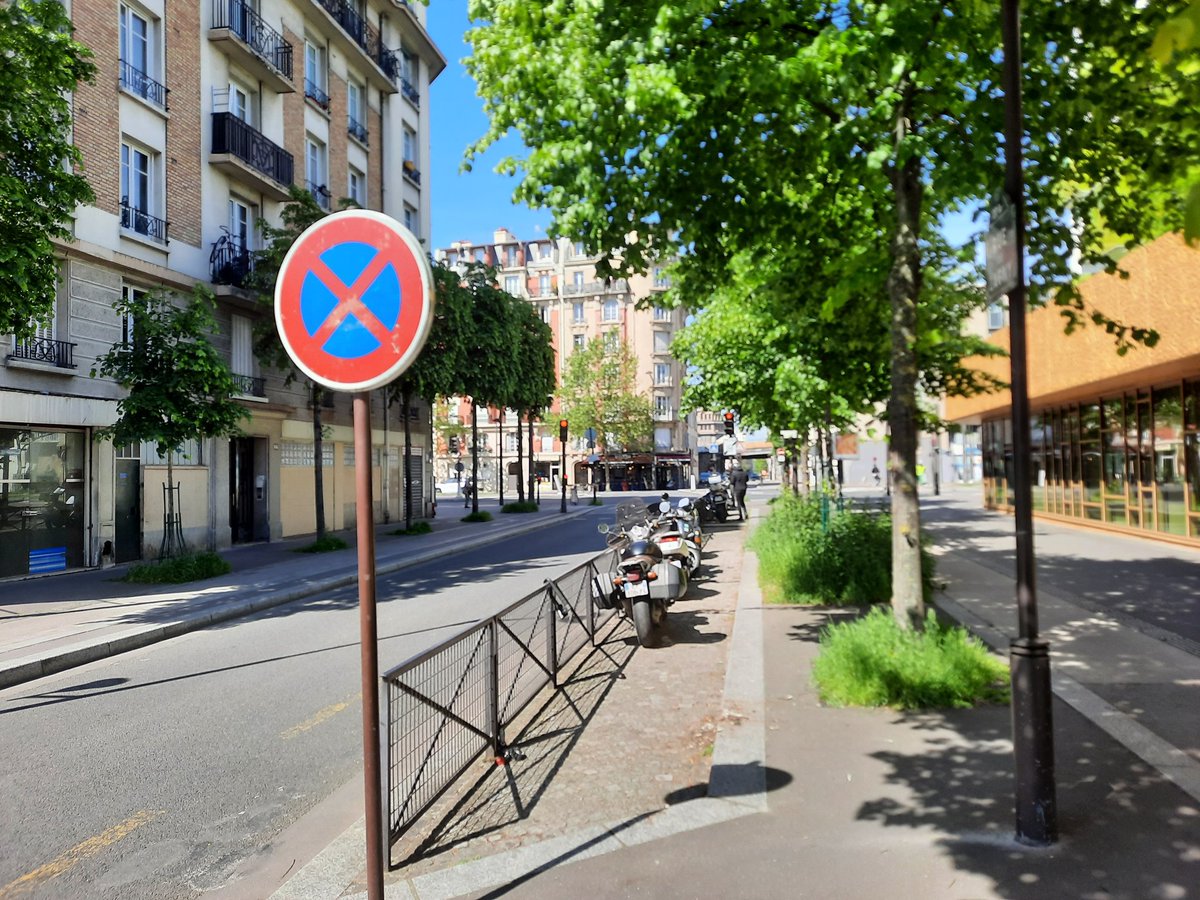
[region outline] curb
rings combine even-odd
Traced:
[[[84,642],[58,650],[46,656],[32,656],[17,660],[0,668],[0,690],[147,646],[216,624],[249,615],[319,593],[354,585],[359,581],[356,572],[307,583],[299,587],[275,590],[251,600],[228,602],[215,609],[186,614],[176,621],[131,629],[96,642]],[[400,560],[377,565],[376,575],[381,576],[436,560],[448,554],[472,550],[549,527],[583,515],[590,511],[590,507],[547,519],[522,524],[447,547],[428,550]]]

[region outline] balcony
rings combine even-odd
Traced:
[[[368,139],[369,133],[366,127],[360,122],[351,116],[348,116],[348,122],[347,126],[348,134],[365,146],[369,143]]]
[[[123,59],[119,63],[121,88],[166,111],[168,90],[165,86],[150,77],[145,73]]]
[[[238,374],[233,374],[232,377],[235,385],[235,389],[240,395],[258,398],[265,398],[265,378]]]
[[[420,170],[416,167],[414,161],[405,159],[402,165],[403,174],[415,184],[420,186],[421,180],[421,175]]]
[[[263,20],[259,14],[242,0],[213,0],[212,28],[209,33],[210,42],[224,42],[226,54],[259,78],[278,93],[292,93],[295,89],[293,82],[293,47],[283,37]]]
[[[213,284],[237,287],[244,287],[253,269],[253,257],[250,251],[235,241],[228,235],[224,235],[214,243],[210,255],[210,276]]]
[[[128,197],[123,197],[120,206],[120,222],[121,228],[160,244],[166,245],[169,241],[168,233],[169,223],[164,219],[158,218],[143,210],[131,206],[128,201]]]
[[[626,294],[629,289],[627,280],[620,279],[607,282],[601,281],[586,282],[578,284],[573,283],[565,286],[564,293],[568,295],[615,294]]]
[[[313,101],[317,106],[327,113],[330,111],[331,101],[327,93],[319,86],[311,80],[306,78],[304,85],[306,98]]]
[[[658,407],[653,410],[652,416],[654,421],[659,422],[664,422],[675,421],[674,411],[669,407]]]
[[[317,0],[317,4],[339,28],[334,40],[349,46],[343,47],[344,52],[350,52],[352,48],[365,54],[374,64],[382,78],[377,76],[372,79],[382,89],[392,93],[396,92],[400,69],[397,53],[384,47],[379,31],[346,0]]]
[[[35,337],[16,342],[8,356],[8,360],[18,360],[46,364],[62,369],[74,369],[73,354],[76,344],[47,338]]]
[[[292,155],[274,143],[241,119],[228,112],[213,113],[210,163],[240,181],[253,185],[259,191],[274,200],[285,201],[290,197],[288,189],[293,180],[294,164]]]

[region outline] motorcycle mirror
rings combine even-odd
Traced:
[[[685,510],[690,509],[691,505],[690,499],[685,497],[680,500],[677,507],[681,510]]]
[[[671,506],[668,500],[663,500],[659,505],[659,511],[662,513],[666,513],[670,512]]]
[[[610,531],[610,526],[606,523],[600,523],[597,527],[598,532],[603,535],[607,535]]]

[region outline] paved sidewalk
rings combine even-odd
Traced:
[[[186,585],[136,585],[119,581],[127,566],[0,581],[0,689],[183,634],[219,622],[357,582],[356,532],[352,529],[334,533],[348,543],[348,549],[331,553],[307,554],[294,552],[313,540],[313,536],[240,546],[221,552],[234,569],[227,575]],[[563,519],[584,514],[590,507],[569,505],[564,517],[558,499],[543,502],[537,514],[500,514],[496,499],[480,498],[480,508],[494,514],[492,522],[463,524],[462,498],[439,502],[439,516],[431,520],[432,534],[419,536],[396,536],[390,533],[403,527],[403,520],[376,527],[377,571],[379,575],[560,523]]]
[[[1190,898],[1200,896],[1200,793],[1195,782],[1200,736],[1195,699],[1199,658],[1151,633],[1095,612],[1083,569],[1098,568],[1118,547],[1132,558],[1154,549],[1142,541],[1038,523],[1043,564],[1078,576],[1058,579],[1042,593],[1043,621],[1052,643],[1056,698],[1054,702],[1060,842],[1049,848],[1025,848],[1013,840],[1011,721],[1006,706],[922,713],[828,708],[819,705],[808,675],[820,631],[838,612],[761,605],[753,553],[740,565],[736,607],[712,766],[707,783],[681,791],[666,783],[656,810],[631,806],[624,815],[597,824],[587,813],[627,780],[643,777],[637,750],[643,744],[671,741],[673,723],[636,708],[603,724],[588,720],[577,747],[592,739],[610,743],[627,772],[601,778],[571,750],[552,771],[553,789],[578,798],[577,828],[557,818],[548,829],[540,806],[510,812],[463,856],[442,855],[440,869],[420,860],[388,874],[387,897],[592,897],[1045,898]],[[1004,567],[984,558],[988,540],[1003,544],[1012,519],[983,513],[972,493],[930,502],[929,532],[940,537],[939,568],[948,585],[937,604],[1006,648],[1014,587]],[[341,836],[279,889],[275,899],[362,897],[362,825]],[[692,684],[679,646],[633,652],[601,706],[628,704],[648,671],[665,704],[688,702]],[[1102,672],[1104,691],[1128,692],[1137,703],[1107,702],[1093,689]],[[453,831],[456,812],[422,827]],[[554,837],[506,847],[516,833]],[[1177,705],[1170,729],[1156,729],[1171,702]],[[1194,565],[1197,554],[1182,550],[1174,556],[1182,566]]]

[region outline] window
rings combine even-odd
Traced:
[[[417,159],[417,132],[406,124],[403,129],[403,161],[415,163]]]
[[[144,304],[149,292],[144,289],[125,283],[122,287],[122,296],[125,303]],[[133,316],[128,313],[123,313],[121,321],[121,330],[120,343],[131,344],[135,341],[135,332],[136,328]]]
[[[550,308],[548,304],[543,304],[539,306],[539,313],[542,322],[549,324],[550,318]]]
[[[653,319],[656,321],[669,321],[671,317],[671,310],[662,307],[656,306],[653,309]]]
[[[513,275],[509,275],[504,277],[504,287],[505,291],[515,296],[519,296],[519,276]]]
[[[359,207],[366,207],[367,203],[366,188],[366,179],[364,173],[353,166],[350,166],[348,176],[348,197],[354,201]],[[408,221],[404,222],[408,227]]]
[[[508,246],[505,250],[505,264],[509,267],[514,267],[518,265],[518,259],[517,248],[514,246]]]
[[[401,49],[400,54],[400,75],[403,80],[407,82],[415,88],[419,70],[419,63],[415,56],[405,50]]]
[[[663,331],[655,331],[653,342],[653,353],[668,353],[670,350],[670,336],[669,332]]]
[[[582,290],[584,283],[584,273],[579,271],[573,272],[573,284],[576,289]]]
[[[604,333],[604,347],[605,351],[610,353],[616,351],[620,344],[620,336],[617,330],[613,329]]]
[[[585,349],[586,339],[585,335],[579,334],[573,335],[573,346],[575,350],[581,350]]]
[[[324,47],[307,40],[305,44],[305,96],[312,100],[322,109],[328,111],[330,106],[330,99],[326,91],[326,52]]]
[[[327,186],[326,167],[327,156],[325,144],[310,135],[306,139],[306,170],[307,188],[322,208],[328,210],[330,206],[331,196]]]
[[[249,318],[236,313],[232,315],[230,335],[231,341],[231,353],[230,366],[232,373],[236,376],[253,376],[252,322]],[[240,385],[242,393],[252,393],[252,385]]]
[[[664,274],[664,268],[661,266],[655,266],[653,269],[653,283],[654,287],[663,288],[669,287],[670,283],[670,279]]]
[[[158,183],[158,154],[124,141],[120,147],[121,185],[121,227],[163,243],[167,242],[166,222],[156,216],[159,206]]]
[[[240,251],[248,251],[253,249],[253,231],[255,216],[254,207],[239,198],[231,197],[228,204],[229,220],[229,235],[230,241]]]
[[[654,400],[654,412],[656,417],[665,417],[670,415],[670,397],[663,395],[655,395]]]
[[[609,299],[604,301],[603,306],[603,321],[608,322],[614,322],[618,320],[618,301],[614,299]]]
[[[347,123],[348,133],[363,144],[368,143],[368,132],[365,124],[367,119],[366,112],[365,90],[363,86],[350,79],[347,83]]]
[[[998,330],[1004,328],[1007,323],[1006,310],[1003,302],[998,301],[988,305],[987,310],[987,325],[989,332]]]
[[[539,276],[538,286],[540,295],[544,296],[549,294],[551,290],[551,278],[549,274],[543,274]]]
[[[573,255],[577,257],[582,257],[586,255],[583,242],[575,242],[573,245]]]
[[[230,82],[228,107],[231,114],[244,122],[253,126],[256,118],[254,114],[255,96],[253,92],[242,85],[235,82]]]
[[[409,204],[405,203],[403,210],[403,220],[405,227],[409,229],[415,236],[420,237],[420,229],[417,209]]]
[[[120,82],[122,88],[165,109],[167,90],[157,80],[159,65],[155,33],[155,21],[125,4],[119,4]]]
[[[585,320],[584,315],[584,304],[581,302],[575,302],[573,305],[573,316],[572,320],[574,324],[583,324]]]
[[[670,365],[665,363],[654,363],[654,383],[657,385],[670,385]]]

